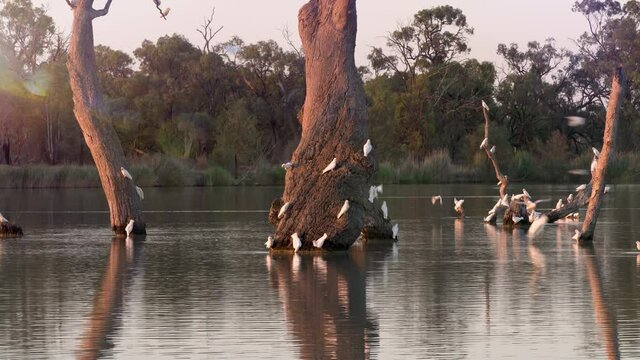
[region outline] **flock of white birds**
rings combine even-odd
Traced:
[[[368,200],[372,205],[382,192],[383,194],[383,185],[370,186]],[[302,246],[302,240],[297,232],[291,235],[293,249],[296,253]],[[331,172],[338,168],[338,158],[334,157],[330,163],[322,170],[322,175]],[[347,214],[350,208],[350,201],[346,199],[337,214],[336,219],[340,219]],[[325,232],[320,238],[312,241],[312,245],[316,248],[320,249],[324,246],[325,242],[329,237]],[[282,219],[291,207],[291,201],[286,201],[279,210],[277,218]],[[366,158],[374,148],[369,138],[363,146],[363,154]],[[389,209],[386,201],[383,201],[380,207],[385,220],[389,220]],[[288,172],[296,166],[293,162],[282,163],[281,167]],[[398,237],[399,227],[397,223],[392,226],[392,236],[395,241]],[[275,240],[272,236],[268,236],[265,246],[268,250],[272,248]]]

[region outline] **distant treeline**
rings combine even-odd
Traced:
[[[516,44],[496,44],[507,68],[498,70],[494,64],[469,58],[468,40],[474,31],[461,10],[446,5],[419,11],[410,23],[389,30],[385,47],[371,49],[368,66],[360,68],[368,100],[371,139],[383,164],[378,178],[387,182],[412,182],[491,181],[491,166],[478,147],[484,135],[480,101],[485,100],[490,106],[492,144],[497,144],[497,157],[512,179],[523,181],[574,181],[566,171],[577,168],[588,169],[591,146],[601,147],[610,77],[615,67],[621,64],[631,81],[629,94],[624,104],[618,136],[619,154],[609,175],[617,182],[639,181],[640,97],[640,3],[587,0],[576,2],[572,10],[584,15],[586,33],[576,35],[577,52],[557,48],[553,39],[529,42],[523,49]],[[300,125],[296,118],[305,98],[304,51],[294,47],[285,34],[286,49],[273,40],[247,44],[239,38],[215,43],[213,17],[207,28],[201,28],[202,47],[177,34],[164,36],[154,42],[146,40],[131,54],[100,45],[96,46],[98,76],[108,100],[111,119],[133,165],[152,173],[148,185],[210,185],[232,183],[281,183],[283,177],[276,165],[288,160],[299,139]],[[28,186],[29,172],[44,174],[45,165],[60,165],[71,174],[83,174],[76,165],[91,165],[91,158],[75,118],[65,62],[68,35],[59,31],[44,7],[34,7],[31,0],[0,0],[0,164],[31,165],[31,170],[1,169],[5,176],[21,176],[14,186]],[[583,126],[569,127],[565,116],[579,116],[587,119]],[[184,172],[176,179],[164,179],[173,175],[167,168]]]

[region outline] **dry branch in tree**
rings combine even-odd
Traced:
[[[203,36],[204,43],[202,50],[205,53],[211,53],[211,42],[216,35],[222,30],[224,26],[221,26],[215,30],[214,30],[212,26],[214,18],[215,12],[215,6],[211,12],[209,18],[205,18],[203,25],[199,28],[195,30]]]
[[[347,250],[362,233],[370,237],[392,238],[392,229],[389,220],[384,220],[378,201],[369,202],[368,195],[373,175],[377,168],[375,149],[366,155],[363,148],[368,138],[368,122],[363,84],[357,72],[354,57],[357,21],[355,0],[311,0],[299,11],[299,29],[306,55],[306,98],[300,117],[302,128],[301,140],[290,161],[295,165],[286,173],[284,193],[281,200],[274,201],[270,214],[274,215],[282,212],[281,218],[271,216],[270,221],[277,223],[272,250],[292,250],[292,234],[297,233],[302,241],[302,250],[313,250],[312,242],[328,233],[323,249],[332,250]],[[337,157],[337,164],[334,170],[323,174],[323,169]],[[349,208],[343,216],[336,218],[345,201],[349,199]]]

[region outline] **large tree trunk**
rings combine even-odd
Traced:
[[[278,220],[273,249],[291,249],[291,235],[297,232],[302,240],[302,250],[313,249],[312,242],[326,233],[328,237],[322,249],[339,250],[348,249],[362,232],[370,236],[391,238],[391,228],[388,220],[384,220],[378,203],[369,203],[368,192],[372,177],[377,168],[375,149],[366,158],[363,153],[363,146],[368,138],[368,122],[363,84],[357,72],[354,59],[357,21],[355,0],[311,0],[299,11],[299,29],[306,58],[306,100],[300,115],[302,134],[300,142],[292,157],[293,168],[287,172],[284,193],[281,201],[275,201],[272,206],[290,202],[290,207],[282,218]],[[337,216],[346,199],[350,201],[350,209],[338,220]],[[323,169],[336,157],[338,165],[333,171],[323,174]]]
[[[609,99],[605,125],[603,147],[595,170],[592,176],[592,189],[590,194],[589,205],[585,216],[585,220],[582,227],[582,234],[579,241],[592,241],[596,225],[600,210],[602,197],[604,194],[606,169],[615,151],[615,136],[619,115],[623,100],[624,94],[624,76],[621,68],[617,68],[613,76],[611,93]]]
[[[107,2],[104,9],[95,11],[92,7],[93,0],[78,0],[73,7],[73,25],[67,64],[74,103],[74,113],[80,126],[99,173],[101,181],[110,209],[112,229],[117,233],[124,233],[125,227],[130,219],[135,220],[133,233],[145,233],[145,223],[142,216],[142,206],[141,201],[136,192],[134,182],[123,176],[120,171],[121,167],[127,168],[123,150],[118,137],[113,127],[107,110],[104,104],[97,77],[95,59],[92,21],[97,17],[104,15],[108,12],[111,0]]]

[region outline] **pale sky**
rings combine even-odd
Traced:
[[[384,45],[384,35],[402,23],[408,22],[416,12],[422,9],[447,4],[462,9],[475,33],[470,39],[471,57],[495,62],[499,62],[496,50],[499,43],[517,43],[523,48],[529,40],[543,41],[552,36],[560,46],[574,50],[572,39],[576,39],[586,28],[587,24],[582,16],[571,11],[574,0],[401,0],[389,1],[359,0],[357,4],[359,17],[356,59],[357,65],[367,65],[366,57],[372,46]],[[145,38],[154,41],[166,34],[178,33],[184,35],[196,45],[201,45],[201,39],[196,30],[215,5],[216,11],[215,24],[225,26],[216,38],[218,43],[238,34],[246,43],[272,39],[282,44],[281,28],[288,27],[295,36],[295,41],[299,43],[297,32],[297,11],[306,1],[300,0],[163,0],[162,6],[172,8],[167,21],[161,20],[152,0],[114,0],[110,14],[95,21],[95,39],[97,44],[102,44],[131,53]],[[71,24],[71,12],[64,0],[33,0],[36,5],[45,4],[58,26],[68,32]],[[96,7],[102,7],[104,0],[96,0]]]

